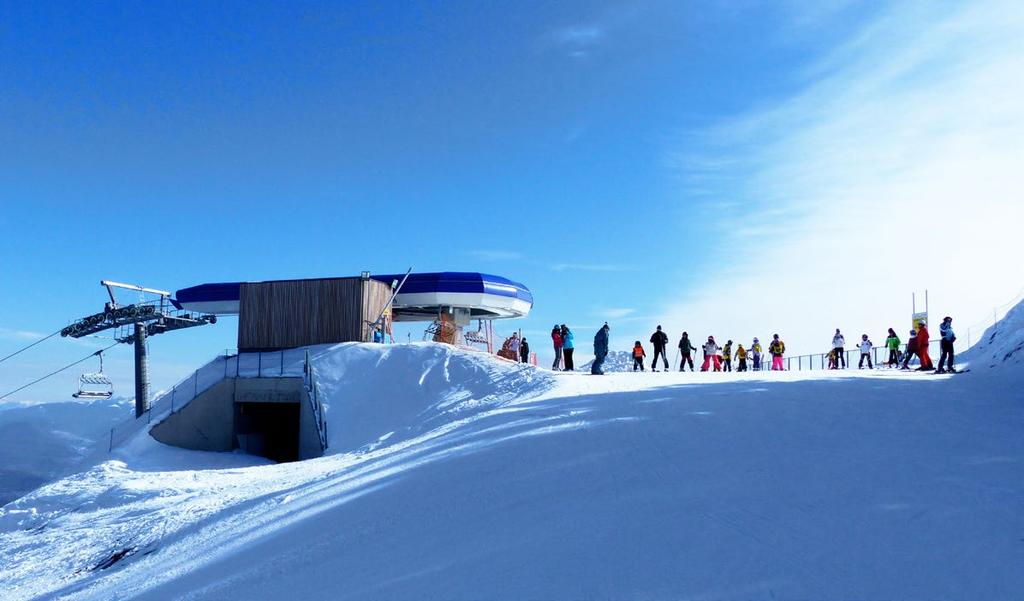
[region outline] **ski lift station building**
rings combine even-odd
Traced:
[[[386,275],[239,283],[212,283],[179,290],[173,302],[178,309],[209,315],[238,315],[238,356],[233,358],[235,366],[247,355],[321,344],[372,341],[373,328],[383,320],[422,321],[444,320],[460,328],[473,319],[488,320],[527,316],[534,300],[525,286],[501,277],[476,272],[412,273],[403,281],[403,275]],[[320,456],[327,445],[326,426],[312,367],[308,365],[300,378],[282,373],[279,377],[240,377],[225,365],[223,379],[198,392],[187,404],[176,409],[152,428],[151,435],[162,443],[189,449],[209,451],[230,451],[237,449],[283,462]]]
[[[353,277],[205,284],[177,291],[174,303],[178,308],[207,314],[239,316],[238,335],[238,351],[263,351],[330,343],[372,340],[374,324],[381,318],[397,321],[435,321],[446,315],[459,327],[475,319],[500,319],[526,316],[532,307],[533,297],[526,287],[503,277],[475,272],[442,272],[438,273],[410,273],[403,283],[403,275],[364,275]],[[394,291],[394,300],[389,308],[388,303]]]

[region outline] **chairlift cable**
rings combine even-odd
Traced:
[[[0,401],[16,393],[70,368],[89,359],[106,351],[121,343],[115,343],[105,348],[94,352],[74,362],[59,369],[33,381],[12,391],[0,396]]]
[[[19,354],[24,351],[29,349],[54,336],[60,333],[61,329],[24,347],[19,350],[0,359],[0,363],[14,356]]]

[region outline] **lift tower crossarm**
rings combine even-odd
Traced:
[[[149,293],[164,297],[169,297],[171,292],[129,284],[120,283],[106,280],[102,280],[100,283],[108,289],[112,302],[115,302],[112,288],[114,287],[142,292]]]

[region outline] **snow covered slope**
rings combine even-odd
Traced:
[[[959,359],[978,367],[993,367],[1005,365],[1019,368],[1024,362],[1024,300],[1007,313],[1004,318],[986,330],[977,343],[962,355]]]
[[[46,483],[80,469],[80,463],[89,456],[96,445],[107,438],[110,427],[132,415],[133,410],[132,401],[123,399],[32,404],[7,403],[0,405],[0,506]]]
[[[1019,370],[991,370],[953,376],[881,371],[698,374],[552,374],[480,355],[426,345],[346,345],[317,351],[317,365],[330,390],[333,455],[300,463],[265,465],[240,455],[196,453],[166,448],[141,435],[113,461],[40,489],[0,510],[0,588],[6,598],[131,599],[690,599],[1017,599],[1024,588],[1024,514],[1019,510],[1024,493],[1024,405]]]

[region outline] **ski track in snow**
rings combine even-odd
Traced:
[[[5,598],[286,598],[316,593],[339,599],[438,598],[687,598],[694,599],[1013,598],[1024,586],[1024,518],[1019,510],[1024,490],[1021,377],[1015,369],[949,376],[884,371],[610,374],[552,373],[430,343],[390,346],[345,344],[313,349],[329,409],[332,453],[316,460],[276,465],[245,455],[190,452],[162,446],[141,432],[106,463],[38,490],[0,509],[0,586]]]

